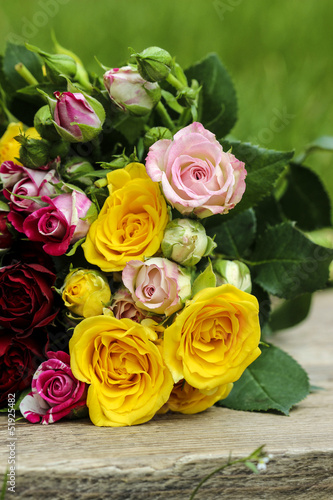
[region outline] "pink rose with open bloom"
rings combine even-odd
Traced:
[[[151,258],[144,262],[133,260],[127,263],[122,273],[122,278],[124,285],[128,288],[137,307],[155,314],[164,314],[168,316],[180,309],[185,301],[191,295],[191,278],[176,264],[164,258]]]
[[[9,202],[10,212],[8,215],[8,219],[18,231],[23,232],[23,222],[26,216],[42,207],[41,204],[31,199],[23,198],[20,196],[31,197],[53,196],[56,192],[55,187],[51,184],[59,182],[55,170],[44,171],[40,170],[35,170],[9,162],[4,162],[0,168],[0,177],[4,184],[5,188],[3,191],[4,196]]]
[[[213,133],[204,128],[201,123],[195,122],[176,133],[172,140],[166,139],[159,140],[150,147],[146,162],[147,173],[154,182],[161,182],[163,192],[169,203],[181,213],[187,215],[193,213],[200,218],[204,218],[216,214],[226,213],[240,201],[245,190],[245,182],[246,172],[244,163],[236,159],[234,155],[225,152]]]
[[[42,202],[47,203],[47,205],[35,211],[26,218],[23,224],[23,231],[30,241],[40,241],[44,243],[43,250],[50,255],[56,256],[63,255],[67,250],[69,246],[85,236],[89,230],[90,224],[87,220],[82,220],[86,215],[92,203],[90,199],[84,194],[77,191],[73,191],[69,193],[62,194],[52,199],[46,196],[42,196]]]
[[[46,424],[53,423],[63,418],[72,414],[75,409],[85,406],[86,400],[86,384],[76,379],[73,374],[70,367],[70,356],[66,353],[61,351],[55,352],[48,351],[47,355],[49,359],[41,363],[33,376],[31,387],[32,391],[24,397],[20,404],[20,410],[22,414],[29,422],[34,423],[39,422],[42,417],[41,423]]]

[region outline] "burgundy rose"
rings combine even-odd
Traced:
[[[7,222],[7,218],[8,212],[0,211],[0,250],[6,249],[10,248],[12,243],[13,238],[8,228]]]
[[[55,281],[56,276],[44,267],[38,264],[30,264],[19,263],[0,268],[0,326],[12,330],[17,337],[27,337],[37,328],[41,328],[49,324],[55,317],[58,312],[53,309],[54,297],[52,287]]]
[[[86,384],[76,379],[73,375],[70,366],[70,356],[66,353],[62,351],[56,352],[48,352],[47,355],[49,359],[41,363],[34,375],[32,381],[32,390],[28,395],[24,397],[20,405],[20,410],[23,416],[32,423],[39,422],[42,416],[42,424],[47,424],[55,422],[66,416],[71,416],[74,411],[86,405]]]
[[[13,338],[12,332],[0,330],[0,407],[6,407],[8,394],[13,394],[22,391],[30,385],[34,373],[42,359],[42,349],[37,340],[32,336],[22,339]]]

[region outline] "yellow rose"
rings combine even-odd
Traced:
[[[19,151],[21,146],[20,143],[15,140],[14,137],[20,134],[23,130],[23,124],[19,122],[20,123],[10,123],[7,128],[7,129],[3,135],[0,139],[0,165],[6,161],[12,161],[17,164],[21,165],[22,164],[15,159],[19,157]],[[32,127],[26,130],[25,134],[32,138],[40,139],[40,137],[36,129]]]
[[[152,256],[158,251],[163,238],[164,230],[169,220],[167,205],[160,191],[159,185],[151,180],[147,174],[144,165],[136,163],[132,163],[107,175],[110,195],[106,200],[98,217],[90,227],[86,240],[82,246],[84,250],[86,260],[92,264],[97,265],[104,272],[122,271],[129,260],[142,260],[146,257]]]
[[[164,413],[166,409],[175,412],[179,412],[185,414],[193,414],[201,412],[212,406],[218,401],[227,397],[233,386],[232,382],[218,387],[209,394],[205,394],[189,385],[184,379],[175,384],[169,399],[164,407]]]
[[[102,314],[104,306],[111,300],[111,291],[106,277],[99,272],[94,270],[84,269],[75,269],[66,276],[62,290],[62,298],[66,306],[72,313],[85,318]]]
[[[98,426],[122,426],[140,424],[150,420],[169,398],[173,385],[172,377],[164,362],[160,348],[154,342],[157,338],[157,334],[152,330],[129,319],[118,319],[108,316],[97,316],[85,319],[78,324],[69,343],[71,366],[72,372],[77,379],[90,384],[88,391],[87,404],[91,421]]]
[[[259,356],[261,352],[258,346],[260,339],[260,328],[258,315],[259,309],[257,299],[252,295],[242,291],[232,285],[226,284],[219,287],[200,290],[177,316],[172,325],[167,328],[164,333],[164,357],[176,383],[183,378],[192,386],[206,393],[222,385],[232,383],[239,379],[245,369]]]

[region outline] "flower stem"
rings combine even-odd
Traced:
[[[159,101],[156,107],[156,109],[161,118],[164,125],[172,131],[176,128],[175,127],[174,123],[166,109],[164,105]]]
[[[15,65],[15,69],[24,80],[30,85],[37,85],[38,83],[37,79],[36,79],[24,64],[20,62]]]
[[[182,90],[184,87],[184,85],[171,73],[170,72],[166,78],[166,81],[171,85],[178,90]]]

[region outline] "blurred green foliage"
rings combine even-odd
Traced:
[[[267,148],[302,151],[305,145],[321,135],[333,135],[333,94],[332,89],[333,69],[331,57],[333,34],[331,27],[333,16],[333,2],[329,0],[314,1],[285,0],[170,0],[166,2],[151,0],[101,0],[93,2],[85,0],[29,0],[29,2],[0,2],[0,28],[2,35],[0,51],[4,50],[6,38],[12,41],[26,41],[52,52],[51,28],[53,29],[60,44],[78,54],[89,70],[102,73],[94,57],[107,66],[114,67],[125,63],[129,55],[128,46],[138,51],[152,45],[158,45],[169,51],[184,68],[211,52],[216,52],[228,69],[237,88],[239,104],[239,120],[233,131],[233,136],[243,141],[249,141]],[[320,175],[333,199],[333,154],[320,152],[313,155],[305,162]]]

